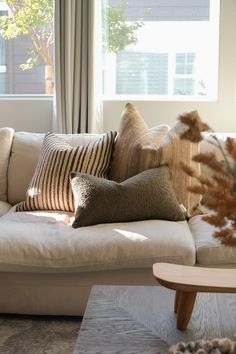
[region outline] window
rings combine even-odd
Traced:
[[[219,0],[138,0],[103,0],[103,87],[105,99],[123,99],[132,98],[136,99],[183,100],[201,100],[210,101],[217,100],[218,90],[218,63],[219,29]]]
[[[2,0],[0,3],[0,94],[18,95],[53,94],[54,84],[53,44],[53,0]]]
[[[195,90],[194,84],[196,80],[195,79],[195,69],[196,57],[196,53],[177,53],[176,56],[175,74],[174,79],[174,95],[194,96]]]
[[[177,53],[176,56],[176,74],[181,74],[186,75],[193,74],[194,70],[194,66],[196,58],[196,53]]]
[[[149,94],[164,95],[168,93],[168,55],[164,53],[145,53],[133,52],[127,53],[123,52],[118,54],[116,60],[116,90],[117,94]]]

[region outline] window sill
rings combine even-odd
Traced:
[[[217,96],[207,97],[200,97],[190,96],[186,97],[186,96],[171,97],[167,97],[151,95],[115,95],[113,96],[103,96],[103,102],[108,101],[139,101],[160,102],[172,102],[176,103],[181,102],[215,102],[219,101]]]
[[[23,95],[15,94],[9,95],[5,94],[7,95],[0,95],[0,101],[21,100],[30,100],[32,101],[37,100],[48,101],[52,101],[53,99],[53,95],[41,95],[33,94],[29,95],[27,94]]]

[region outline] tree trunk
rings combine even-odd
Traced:
[[[52,95],[54,92],[54,66],[52,65],[46,65],[45,68],[45,94]]]

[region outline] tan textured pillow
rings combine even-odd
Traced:
[[[46,134],[41,151],[38,163],[33,177],[28,188],[25,201],[17,204],[16,211],[37,210],[51,210],[74,211],[73,197],[70,185],[69,175],[71,171],[78,171],[95,175],[99,177],[107,178],[110,165],[110,160],[112,148],[116,134],[115,132],[109,132],[101,138],[84,145],[74,148],[65,141],[52,133]]]
[[[71,173],[71,183],[75,201],[75,219],[72,226],[75,228],[85,226],[103,223],[124,222],[135,221],[149,219],[158,219],[176,221],[184,220],[185,218],[177,202],[170,180],[168,167],[164,166],[158,168],[146,170],[120,183],[81,173]]]
[[[133,104],[127,103],[121,117],[121,120],[118,132],[118,136],[115,143],[111,166],[110,174],[109,178],[118,182],[121,182],[128,178],[133,176],[138,173],[151,168],[157,167],[160,159],[159,152],[159,147],[164,137],[168,131],[168,126],[163,124],[153,128],[149,129],[142,117]]]
[[[179,203],[184,205],[187,210],[187,216],[191,216],[194,212],[194,208],[198,205],[201,199],[201,195],[191,193],[187,191],[187,186],[190,186],[197,183],[189,176],[184,172],[182,170],[179,165],[179,162],[182,161],[191,166],[200,173],[200,167],[199,163],[192,161],[192,157],[198,153],[199,153],[199,144],[193,143],[186,140],[181,140],[179,137],[180,133],[187,129],[187,126],[182,123],[183,122],[178,121],[170,130],[165,137],[161,147],[162,152],[161,154],[160,165],[166,164],[169,166],[171,182],[176,195],[177,199]]]

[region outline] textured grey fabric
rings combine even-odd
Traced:
[[[75,219],[72,226],[75,228],[85,226],[103,223],[134,221],[150,219],[159,219],[175,221],[185,220],[185,218],[177,202],[169,177],[169,171],[167,166],[163,166],[158,168],[147,170],[120,183],[113,181],[95,177],[87,174],[71,172],[71,183],[74,197],[75,207]]]

